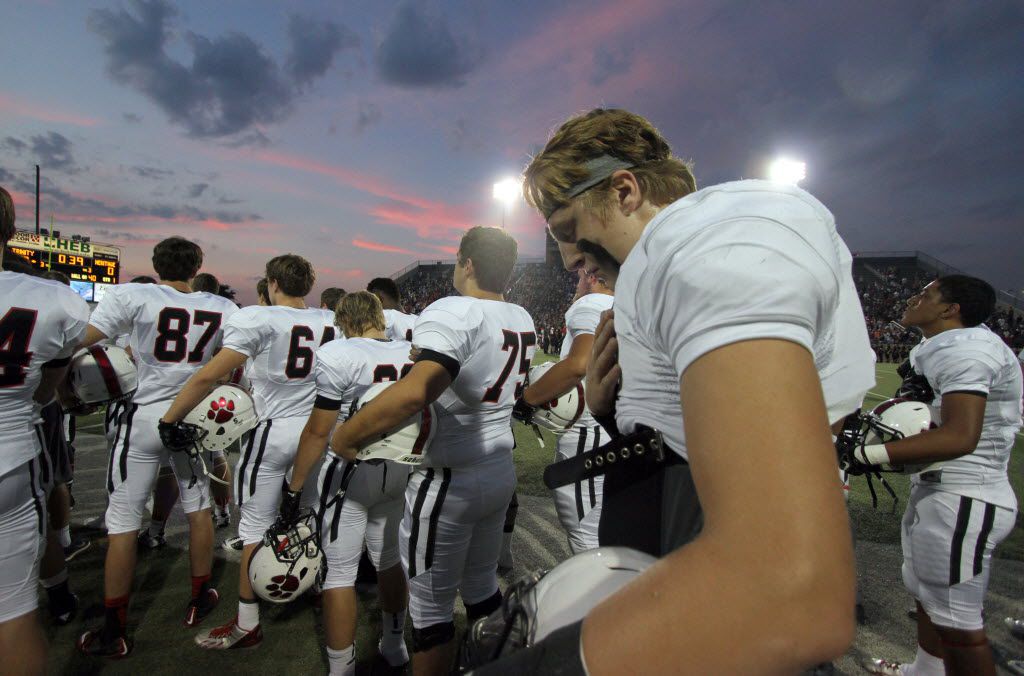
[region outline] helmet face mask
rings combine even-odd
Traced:
[[[286,603],[300,596],[314,585],[323,567],[324,559],[313,513],[308,510],[300,520],[284,533],[273,534],[268,532],[254,550],[249,561],[249,578],[253,591],[260,599],[273,603]]]

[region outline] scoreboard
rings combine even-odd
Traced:
[[[55,238],[19,230],[6,247],[7,251],[26,260],[35,268],[62,272],[72,280],[72,288],[88,301],[96,300],[109,286],[119,282],[120,270],[120,250],[113,246],[73,239]]]

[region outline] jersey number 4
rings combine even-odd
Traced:
[[[29,350],[30,342],[37,316],[37,310],[13,307],[9,309],[0,322],[0,388],[16,387],[24,384],[33,353]]]
[[[199,310],[195,310],[194,315],[184,308],[165,307],[159,314],[157,325],[157,335],[153,352],[154,357],[161,362],[182,362],[187,358],[188,363],[198,363],[203,361],[204,351],[219,330],[222,319],[222,313]],[[192,325],[206,327],[193,349],[188,351],[188,337]]]
[[[509,352],[508,360],[495,383],[486,389],[482,401],[490,403],[497,403],[501,395],[501,391],[513,368],[518,360],[519,374],[525,376],[530,368],[530,357],[529,348],[536,346],[536,336],[534,332],[525,332],[519,333],[503,328],[503,339],[502,350]],[[516,384],[514,395],[517,400],[521,396],[524,382],[520,380]]]

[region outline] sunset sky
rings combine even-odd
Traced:
[[[451,258],[461,231],[474,224],[500,225],[503,209],[490,195],[494,181],[518,174],[554,128],[570,114],[598,106],[624,107],[646,115],[662,130],[679,156],[692,160],[700,185],[763,175],[769,159],[782,154],[807,161],[806,187],[834,212],[842,234],[854,251],[920,250],[1006,289],[1024,289],[1024,78],[1021,74],[1024,5],[1018,2],[726,2],[659,0],[464,2],[76,1],[3,1],[0,36],[0,183],[15,195],[19,228],[34,228],[34,164],[42,165],[42,220],[67,235],[77,233],[123,247],[123,279],[149,272],[152,244],[173,233],[196,240],[207,252],[204,268],[237,288],[242,302],[251,302],[266,259],[288,251],[309,257],[319,274],[315,293],[328,284],[353,289],[420,259]],[[505,218],[524,255],[543,253],[542,220],[519,200]]]

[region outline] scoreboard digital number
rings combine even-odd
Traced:
[[[19,231],[9,243],[7,249],[12,253],[28,261],[34,268],[62,272],[74,282],[75,290],[91,301],[93,294],[93,284],[118,284],[120,274],[120,252],[116,247],[86,242],[41,236],[30,233]]]

